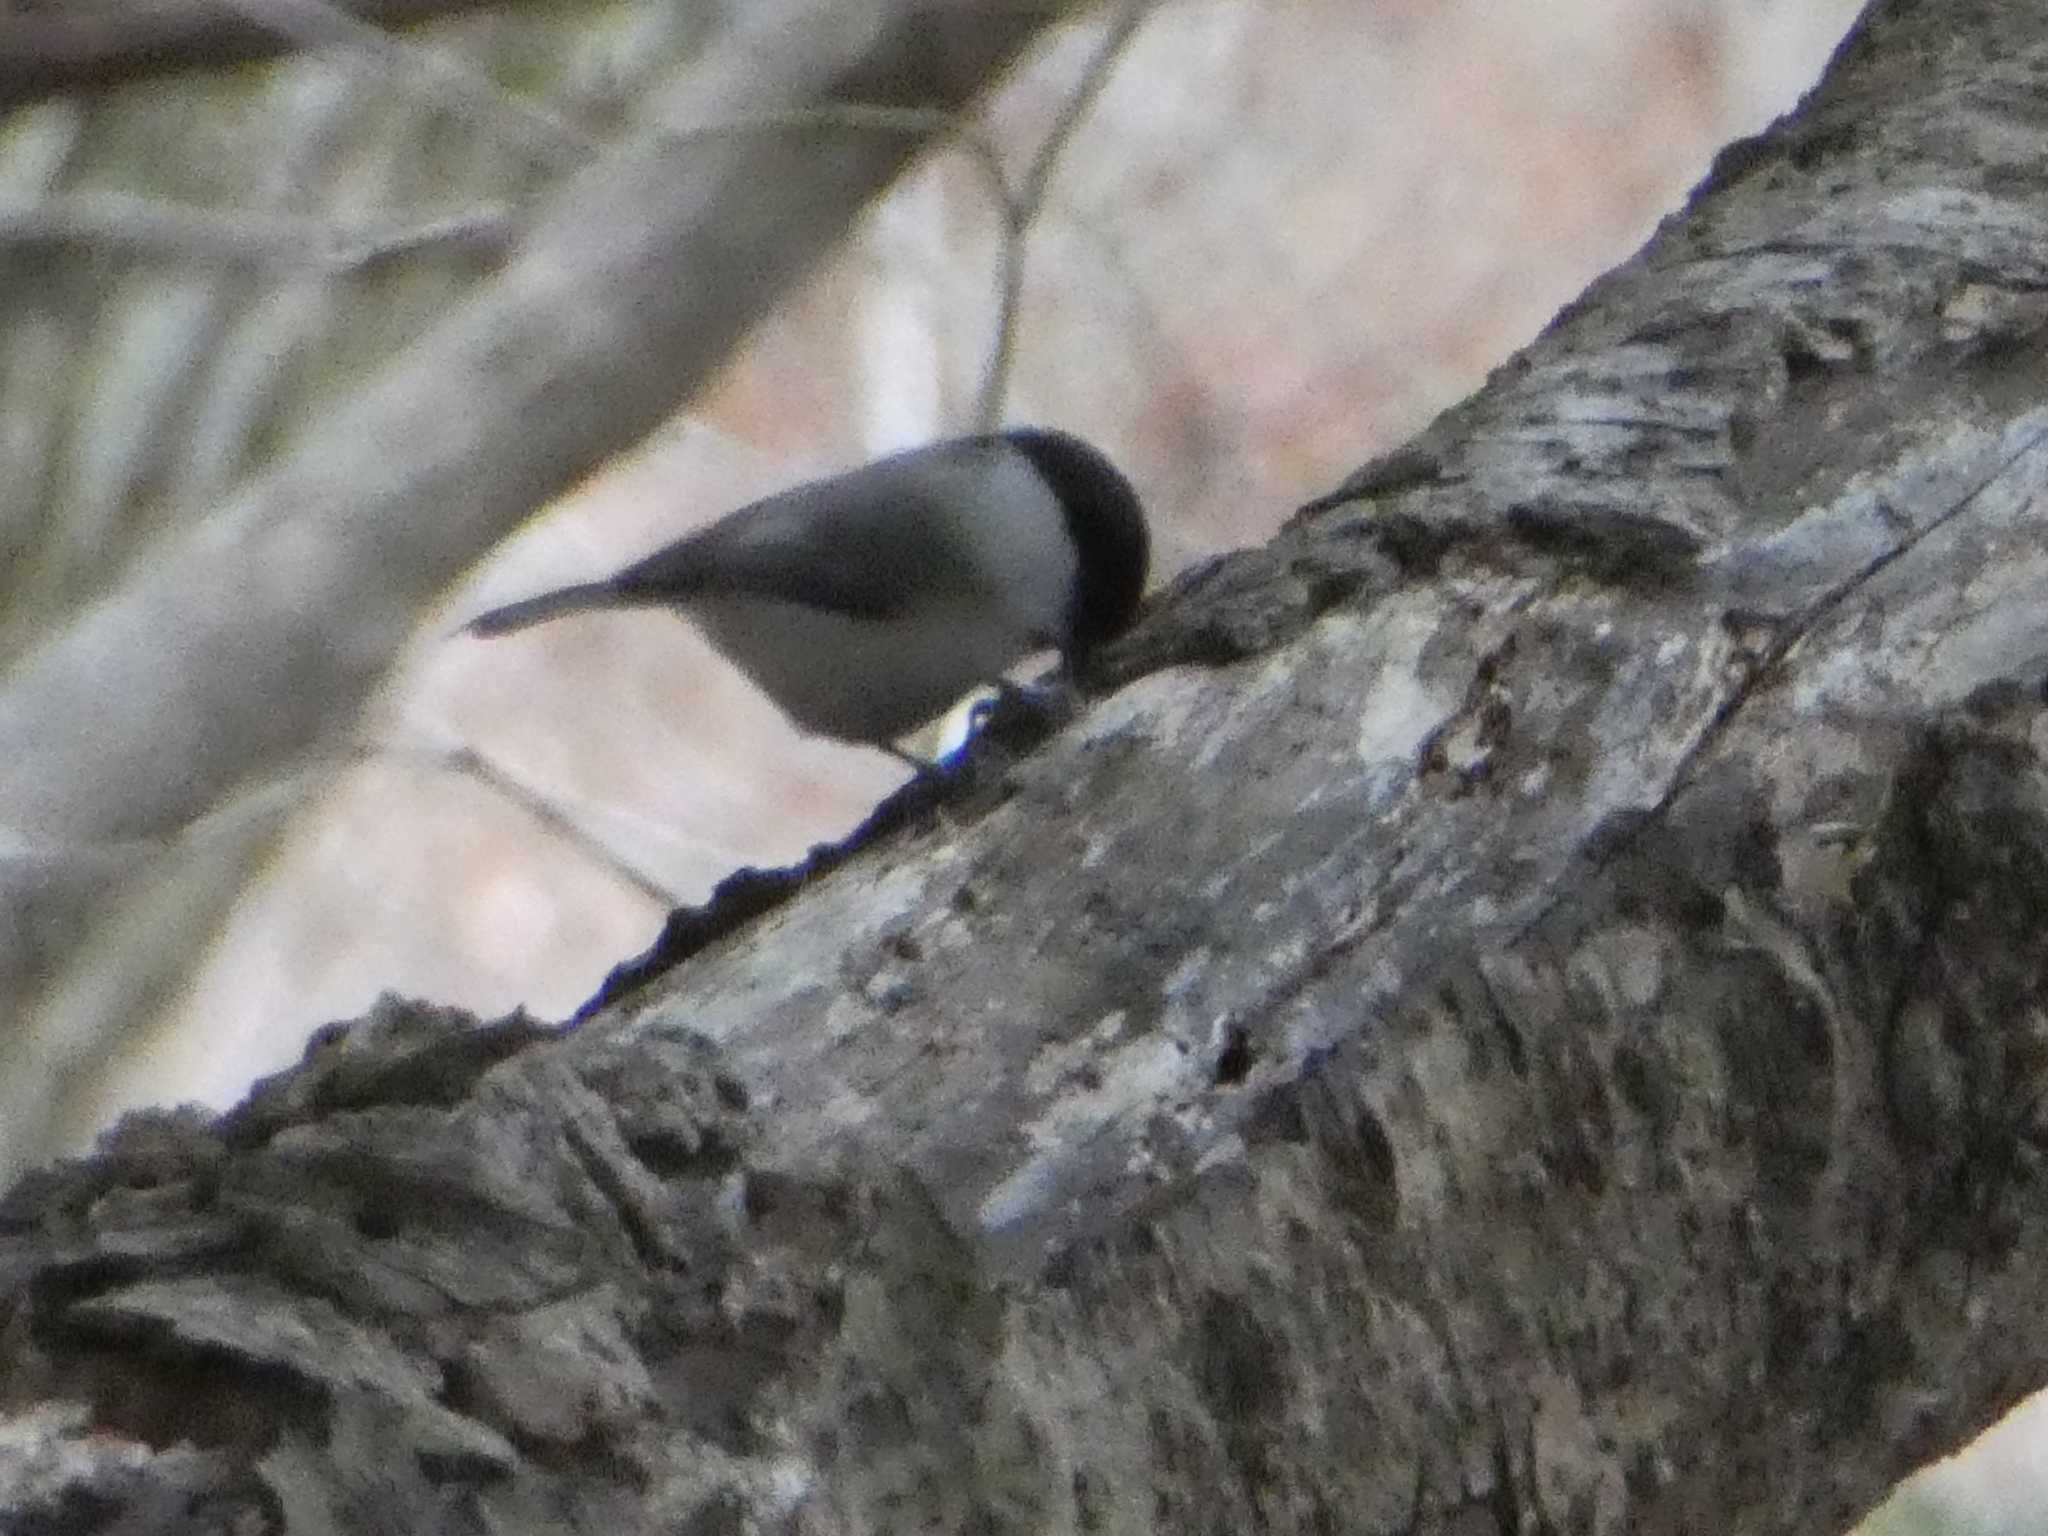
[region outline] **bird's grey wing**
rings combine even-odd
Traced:
[[[952,473],[927,450],[878,461],[839,477],[797,486],[742,508],[714,524],[649,556],[613,579],[620,598],[629,601],[682,601],[703,593],[739,594],[779,600],[859,618],[884,619],[901,611],[915,597],[971,581],[947,532],[945,508],[962,492]]]

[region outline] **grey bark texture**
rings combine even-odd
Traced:
[[[0,1211],[0,1510],[171,1531],[1808,1532],[1840,1529],[1918,1460],[1954,1447],[2048,1375],[2038,1316],[2048,900],[2048,560],[2041,509],[2048,491],[2048,27],[2033,4],[1928,5],[1879,5],[1797,117],[1725,155],[1690,207],[1468,402],[1257,550],[1178,583],[1110,664],[1116,693],[960,805],[897,826],[746,922],[696,914],[697,950],[563,1033],[388,1002],[226,1118],[134,1117],[94,1160],[36,1175]]]

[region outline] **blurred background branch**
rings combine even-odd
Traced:
[[[75,256],[131,255],[171,263],[297,267],[333,275],[439,246],[494,264],[508,253],[515,230],[513,211],[501,205],[407,223],[390,220],[349,224],[325,219],[201,208],[119,193],[86,193],[73,197],[0,202],[0,246],[68,250]]]
[[[935,126],[966,107],[1048,18],[1016,8],[855,7],[781,0],[759,7],[641,101],[616,144],[555,187],[532,179],[522,133],[508,174],[526,210],[504,260],[486,274],[441,266],[430,306],[397,305],[374,330],[346,325],[358,296],[296,289],[291,300],[325,312],[288,342],[247,329],[245,274],[195,262],[183,306],[135,293],[152,344],[114,348],[89,386],[101,399],[67,429],[106,447],[98,509],[55,495],[8,509],[20,539],[42,518],[56,544],[11,572],[6,640],[14,660],[0,688],[0,826],[22,855],[0,877],[0,906],[15,915],[4,980],[14,1028],[0,1047],[1,1167],[40,1145],[66,1064],[97,1059],[178,987],[295,802],[270,790],[223,817],[239,786],[278,783],[347,733],[425,612],[454,578],[551,495],[645,434],[703,381],[782,291],[835,245],[854,216],[923,147],[925,133],[802,130],[728,135],[678,149],[673,125],[848,100],[916,109]],[[155,254],[171,239],[248,255],[311,231],[235,213],[212,225],[130,201],[82,205]],[[53,328],[96,309],[30,242],[15,246],[12,276],[40,288]],[[495,154],[507,116],[490,92],[466,91],[439,122]],[[420,50],[374,48],[363,63],[381,89],[407,95]],[[186,445],[212,441],[212,464],[176,484]],[[140,866],[101,851],[157,839],[163,850]],[[326,37],[318,8],[293,8],[293,35]],[[28,919],[58,886],[71,921]],[[334,233],[323,266],[361,239]],[[18,486],[54,487],[46,464]],[[211,434],[190,431],[210,410],[223,413]],[[258,378],[237,374],[248,351]]]
[[[1123,0],[1113,20],[1040,143],[1017,187],[999,178],[995,187],[1001,211],[1000,289],[995,336],[975,411],[976,424],[991,430],[1001,422],[1014,359],[1024,288],[1027,239],[1031,225],[1041,213],[1059,159],[1090,106],[1095,102],[1152,6],[1153,0]]]
[[[158,0],[148,6],[110,2],[10,9],[0,13],[0,110],[50,95],[99,88],[143,78],[195,69],[210,69],[289,51],[297,43],[267,20],[259,22],[210,0]],[[473,8],[479,0],[359,0],[346,13],[353,19],[382,26],[405,25]]]
[[[531,155],[536,165],[561,172],[570,169],[600,152],[603,144],[548,108],[511,95],[449,52],[412,44],[326,0],[221,0],[225,8],[301,50],[343,46],[384,68],[392,81],[405,84],[422,96],[451,104],[493,133],[494,137]]]

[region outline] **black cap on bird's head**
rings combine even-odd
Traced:
[[[1126,631],[1138,614],[1148,575],[1149,537],[1140,499],[1131,483],[1102,453],[1074,435],[1054,429],[1012,428],[1001,435],[1024,455],[1057,497],[1077,553],[1078,567],[1063,652],[1070,665],[1084,664],[1096,648]]]

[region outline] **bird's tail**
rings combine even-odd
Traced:
[[[541,594],[486,611],[463,626],[464,632],[486,638],[502,635],[570,613],[622,605],[622,598],[614,584],[608,580],[572,586]]]

